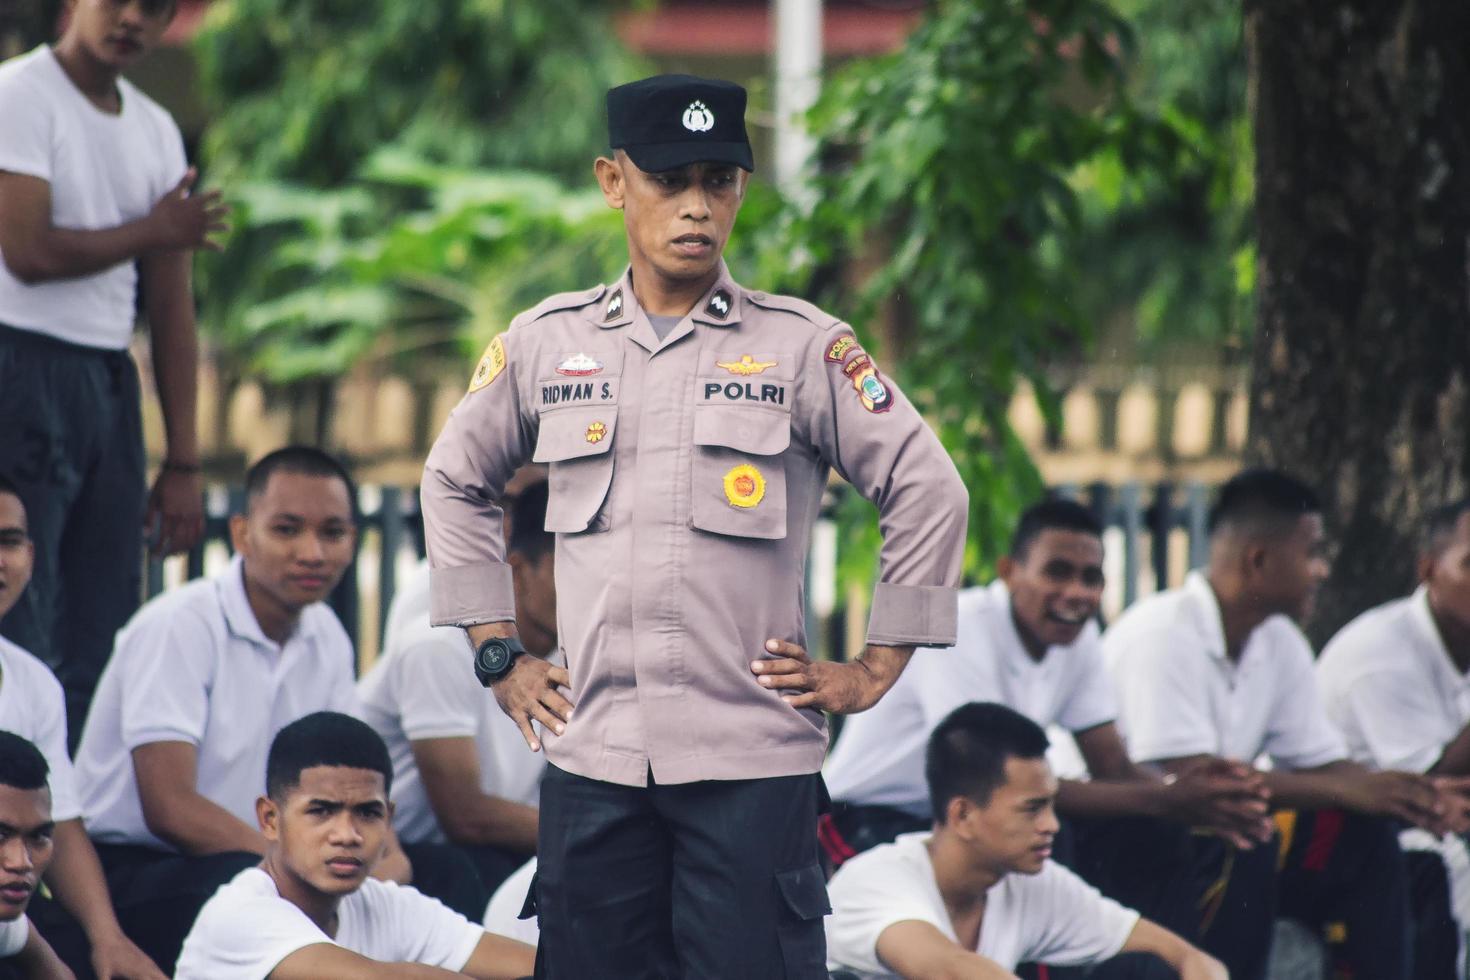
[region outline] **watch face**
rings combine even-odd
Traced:
[[[493,676],[502,673],[510,663],[511,657],[511,649],[503,640],[493,639],[485,642],[480,648],[477,655],[477,662],[482,672]]]

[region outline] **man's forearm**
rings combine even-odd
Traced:
[[[1264,781],[1271,794],[1273,808],[1296,809],[1315,809],[1335,807],[1355,808],[1343,790],[1339,779],[1329,771],[1283,771],[1276,770],[1263,773]]]
[[[909,662],[915,650],[915,646],[888,646],[869,644],[854,662],[866,669],[876,684],[881,685],[882,692],[886,693],[896,683]]]
[[[54,835],[54,856],[46,877],[47,883],[61,905],[76,918],[89,938],[94,944],[99,937],[122,933],[108,893],[101,864],[79,818],[57,823]]]
[[[145,799],[143,806],[145,821],[150,831],[186,855],[201,856],[232,851],[242,851],[264,854],[267,843],[259,831],[248,826],[228,811],[196,792],[182,791],[152,805]]]
[[[1433,775],[1461,776],[1470,775],[1470,725],[1466,725],[1445,748],[1439,759],[1427,771]]]
[[[536,849],[538,824],[538,810],[530,806],[483,794],[476,794],[462,806],[444,811],[455,814],[448,820],[440,819],[446,835],[453,843],[464,845],[486,845],[505,849],[526,855],[534,854]]]
[[[192,254],[186,251],[168,251],[149,256],[142,264],[145,286],[154,375],[164,423],[168,459],[179,463],[196,464],[198,459],[197,436],[197,384],[199,348],[193,305],[191,279]]]
[[[15,259],[7,258],[7,263],[15,275],[24,282],[35,283],[88,276],[138,258],[156,246],[156,236],[147,217],[113,227],[104,229],[74,229],[51,227],[43,230],[17,250]]]
[[[1096,818],[1136,816],[1164,817],[1167,812],[1164,795],[1165,787],[1158,780],[1094,780],[1088,781],[1060,780],[1056,804],[1057,811],[1068,817]]]

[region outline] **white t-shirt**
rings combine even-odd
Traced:
[[[1139,914],[1105,897],[1066,868],[1048,860],[1038,875],[1010,874],[988,892],[976,952],[1011,971],[1021,962],[1042,962],[1057,965],[1090,964],[1111,958],[1123,947],[1139,919]],[[953,942],[959,943],[938,887],[927,846],[931,833],[906,834],[852,858],[842,866],[827,886],[833,910],[826,922],[829,968],[853,971],[866,980],[897,977],[877,957],[878,938],[889,926],[906,921],[929,922]]]
[[[443,738],[474,738],[479,762],[482,793],[533,807],[539,803],[539,784],[546,764],[544,754],[530,751],[516,724],[500,709],[493,696],[478,682],[473,669],[473,652],[462,628],[429,625],[429,570],[426,562],[406,581],[392,603],[386,625],[383,656],[357,685],[363,719],[382,735],[393,763],[394,825],[401,839],[409,843],[445,843],[446,838],[431,807],[411,749],[410,741]]]
[[[22,951],[28,939],[30,931],[30,924],[28,919],[24,914],[15,919],[0,923],[0,959],[11,957]]]
[[[484,918],[484,927],[487,932],[508,937],[535,947],[539,945],[539,925],[535,915],[525,919],[519,918],[537,869],[537,860],[533,857],[499,886],[489,901]]]
[[[147,216],[158,200],[179,183],[187,168],[183,142],[176,124],[165,110],[124,79],[117,80],[122,112],[114,116],[97,108],[74,86],[49,47],[43,45],[0,66],[0,169],[49,181],[53,224],[60,228],[93,230],[116,227]],[[126,261],[91,275],[28,285],[15,278],[0,260],[0,323],[38,332],[76,344],[112,350],[127,348],[133,328],[137,274],[134,261]]]
[[[281,897],[272,878],[263,869],[251,868],[240,873],[206,902],[184,942],[176,968],[175,980],[263,980],[289,955],[308,946],[331,943],[378,962],[426,964],[457,973],[467,963],[485,931],[447,907],[412,888],[370,878],[339,902],[337,938],[331,939],[298,906]]]
[[[263,635],[245,595],[242,560],[238,555],[221,574],[168,592],[147,603],[117,635],[112,656],[101,677],[82,736],[75,764],[89,833],[97,841],[171,847],[150,833],[143,818],[131,753],[137,746],[173,740],[197,746],[198,760],[197,791],[253,828],[256,824],[255,801],[264,791],[266,758],[272,737],[288,723],[321,709],[355,713],[352,644],[334,613],[323,603],[303,609],[296,631],[282,647]]]
[[[49,767],[48,783],[52,799],[52,818],[58,822],[80,817],[81,813],[72,762],[67,747],[67,726],[62,686],[49,668],[26,650],[0,636],[0,729],[8,730],[30,741],[41,751]]]
[[[1316,668],[1329,719],[1343,732],[1352,759],[1374,768],[1426,772],[1470,720],[1470,677],[1456,669],[1432,618],[1426,588],[1421,587],[1409,597],[1390,602],[1363,613],[1343,627],[1326,646]]]
[[[1259,625],[1248,637],[1238,663],[1229,661],[1218,601],[1203,574],[1192,572],[1183,586],[1136,601],[1103,636],[1104,657],[1118,692],[1121,727],[1132,759],[1146,761],[1205,754],[1250,762],[1264,753],[1282,769],[1310,769],[1348,757],[1340,735],[1328,720],[1317,687],[1310,643],[1288,616],[1275,615]]]
[[[832,799],[859,804],[891,806],[927,819],[931,811],[924,774],[924,756],[929,735],[952,710],[971,701],[989,701],[1007,705],[1044,727],[1055,726],[1077,733],[1116,719],[1117,713],[1113,692],[1102,662],[1098,627],[1090,621],[1071,645],[1050,647],[1039,663],[1030,658],[1014,625],[1008,588],[999,579],[989,586],[960,592],[957,643],[952,649],[919,649],[893,688],[871,710],[848,717],[822,772]]]

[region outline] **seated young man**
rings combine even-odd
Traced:
[[[363,722],[335,712],[317,712],[285,726],[271,743],[266,772],[266,795],[256,801],[258,825],[267,845],[261,866],[242,871],[207,902],[185,941],[178,965],[176,980],[360,980],[465,976],[487,980],[528,976],[534,970],[533,948],[489,932],[412,888],[368,878],[390,843],[392,767],[383,740]]]
[[[124,935],[115,915],[96,853],[83,825],[71,760],[66,747],[67,723],[63,690],[50,669],[22,648],[0,636],[0,727],[34,743],[44,754],[49,772],[54,851],[46,882],[56,900],[45,898],[31,904],[31,914],[36,926],[74,970],[87,963],[104,980],[116,975],[143,980],[162,980],[164,974]],[[15,485],[0,475],[0,622],[25,593],[34,562],[25,509]]]
[[[429,568],[423,563],[395,597],[387,620],[383,656],[357,685],[363,717],[387,742],[394,767],[394,826],[409,858],[418,865],[421,845],[451,843],[471,860],[485,888],[477,916],[492,892],[535,851],[540,777],[546,765],[544,754],[529,752],[519,729],[477,682],[472,665],[474,654],[462,629],[429,625]],[[554,578],[554,536],[544,530],[548,485],[541,479],[524,488],[512,504],[507,561],[512,571],[518,634],[530,655],[556,658],[556,604]]]
[[[1350,758],[1373,769],[1403,769],[1446,777],[1470,778],[1470,558],[1470,502],[1469,498],[1434,510],[1426,523],[1418,560],[1419,586],[1411,596],[1394,600],[1363,613],[1341,629],[1326,646],[1316,666],[1327,714],[1344,736]],[[1416,896],[1443,886],[1446,864],[1458,871],[1453,884],[1461,929],[1470,930],[1470,865],[1463,840],[1450,836],[1437,841],[1416,828],[1402,833]],[[1453,976],[1460,946],[1451,929],[1425,934],[1430,924],[1416,918],[1415,963],[1420,978]]]
[[[51,809],[51,794],[47,784],[48,768],[45,758],[34,745],[10,731],[0,731],[0,970],[33,980],[73,980],[73,975],[26,917],[27,907],[52,858],[54,825]]]
[[[1211,922],[1200,943],[1227,962],[1234,977],[1252,980],[1264,974],[1278,901],[1281,914],[1314,927],[1346,924],[1345,956],[1355,976],[1399,980],[1419,975],[1411,969],[1408,895],[1394,818],[1443,832],[1451,806],[1462,806],[1422,773],[1371,770],[1349,759],[1340,735],[1328,719],[1316,685],[1311,646],[1294,621],[1307,617],[1317,588],[1328,574],[1319,501],[1311,488],[1276,470],[1248,470],[1227,481],[1209,518],[1211,550],[1207,571],[1191,573],[1183,587],[1146,597],[1127,610],[1103,637],[1104,652],[1120,698],[1120,724],[1133,757],[1179,773],[1203,761],[1223,759],[1246,763],[1267,755],[1273,767],[1262,775],[1275,806],[1296,810],[1280,875],[1274,848],[1232,853],[1211,837],[1195,837],[1198,894]]]
[[[981,980],[1010,977],[1020,961],[1081,965],[1102,961],[1121,953],[1150,953],[1162,959],[1185,980],[1223,980],[1227,975],[1222,965],[1174,934],[1100,894],[1067,869],[1048,860],[1059,825],[1054,810],[1058,784],[1045,757],[1049,741],[1040,726],[1004,705],[977,703],[959,707],[938,725],[928,743],[925,771],[935,817],[932,833],[910,833],[848,860],[828,885],[833,911],[827,923],[829,969],[846,969],[863,978],[924,978],[940,976]]]
[[[338,619],[324,602],[351,562],[356,531],[349,477],[337,461],[315,448],[291,447],[269,453],[246,473],[244,511],[229,521],[236,557],[222,573],[161,595],[145,605],[119,634],[83,731],[76,766],[89,833],[95,841],[123,927],[158,964],[169,970],[199,907],[217,887],[258,862],[267,845],[255,824],[255,801],[270,739],[283,725],[313,711],[353,706],[353,646]]]

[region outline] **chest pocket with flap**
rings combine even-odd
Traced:
[[[548,532],[571,533],[608,530],[606,515],[600,518],[612,480],[614,459],[612,451],[617,423],[617,406],[588,405],[559,408],[541,413],[533,462],[549,463],[548,497],[544,527]]]
[[[691,526],[707,532],[758,539],[781,539],[787,535],[787,506],[785,462],[783,456],[791,442],[789,413],[762,408],[736,405],[708,404],[697,406],[694,413],[691,509]]]

